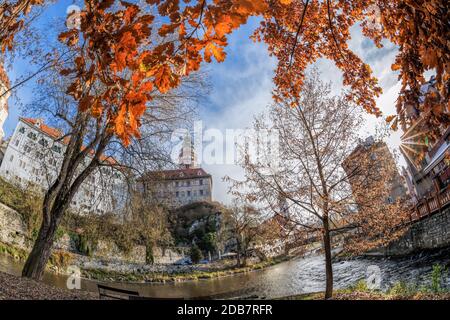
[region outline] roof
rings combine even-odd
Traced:
[[[42,119],[25,118],[21,117],[19,119],[27,123],[36,127],[42,132],[54,139],[58,139],[58,138],[62,137],[62,132],[58,129],[47,126]]]
[[[43,120],[41,119],[28,118],[20,117],[19,119],[24,122],[36,128],[41,132],[47,135],[51,138],[55,140],[63,137],[63,133],[59,130],[55,128],[49,126],[45,124]],[[119,163],[111,156],[101,155],[100,158],[101,161],[106,161],[111,164],[115,164]],[[69,136],[67,136],[60,142],[67,145],[69,141]],[[95,155],[92,149],[89,152],[91,156]],[[81,148],[83,149],[86,147],[84,146]]]
[[[201,168],[184,168],[182,169],[166,170],[156,171],[152,171],[145,174],[144,175],[143,179],[147,178],[153,180],[157,179],[158,180],[173,180],[188,179],[205,177],[207,178],[211,178],[211,175],[209,174]]]

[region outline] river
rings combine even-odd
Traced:
[[[109,283],[110,286],[137,291],[142,296],[160,298],[194,298],[199,297],[222,298],[243,298],[247,297],[260,298],[274,298],[298,294],[323,291],[325,282],[324,263],[322,256],[308,256],[287,261],[262,270],[215,279],[160,284],[150,283]],[[346,288],[361,279],[366,279],[368,269],[379,271],[381,282],[381,289],[385,289],[400,281],[421,285],[429,283],[433,264],[439,264],[450,267],[450,248],[431,253],[421,254],[399,259],[361,258],[333,262],[335,288]],[[19,275],[21,270],[21,264],[7,256],[0,255],[0,271],[12,274]],[[66,289],[67,276],[46,273],[43,282]],[[98,282],[85,279],[81,280],[81,289],[97,292],[96,286]],[[450,288],[450,278],[447,274],[443,284]]]

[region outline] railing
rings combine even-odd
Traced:
[[[441,211],[445,207],[450,204],[450,185],[445,188],[423,199],[415,205],[412,209],[410,213],[410,222],[416,221]]]

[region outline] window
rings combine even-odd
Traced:
[[[187,191],[187,196],[190,197],[191,195],[191,191]]]
[[[35,133],[30,131],[27,136],[29,138],[33,140],[36,140],[37,138],[36,134]]]
[[[39,140],[39,144],[40,144],[45,147],[49,146],[48,145],[48,141],[43,138]]]
[[[61,153],[61,147],[57,145],[53,145],[52,148],[53,151],[59,153]]]
[[[25,128],[23,127],[21,127],[18,132],[23,134],[24,132],[25,134]]]
[[[201,196],[205,195],[204,194],[204,191],[203,190],[199,190]]]
[[[200,179],[199,182],[200,185],[203,185],[203,179]]]
[[[24,150],[26,153],[30,153],[31,151],[31,147],[29,145],[25,145]]]
[[[19,163],[19,167],[23,168],[24,170],[26,167],[26,163],[24,161],[20,160]]]
[[[18,146],[20,141],[18,140],[20,139],[16,139],[14,143],[16,147]]]
[[[185,192],[183,190],[181,193],[181,197],[184,197],[185,196]]]
[[[14,155],[11,155],[10,157],[10,161],[11,163],[14,159]]]
[[[187,181],[186,184],[186,186],[190,186],[190,181]]]
[[[179,192],[177,190],[176,195],[177,199],[179,196]]]
[[[179,182],[177,180],[175,183],[176,188],[177,187],[179,187]]]

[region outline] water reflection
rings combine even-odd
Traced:
[[[245,297],[273,298],[297,294],[322,291],[325,283],[324,262],[322,256],[312,256],[291,260],[263,270],[216,279],[192,281],[187,282],[159,284],[143,283],[108,283],[112,286],[137,291],[143,296],[165,298],[192,298],[205,297],[222,298]],[[334,284],[336,288],[344,288],[366,277],[367,267],[375,265],[381,270],[381,285],[384,290],[394,283],[402,280],[411,283],[424,284],[429,282],[429,277],[433,264],[438,263],[448,266],[450,262],[450,248],[433,254],[422,255],[401,259],[360,259],[336,262],[333,264],[334,272]],[[21,264],[5,256],[0,256],[0,271],[20,275]],[[58,287],[66,288],[66,276],[57,275],[46,273],[44,277],[44,282]],[[81,289],[97,292],[97,282],[88,280],[81,280]],[[450,285],[450,278],[447,278],[447,285]]]

